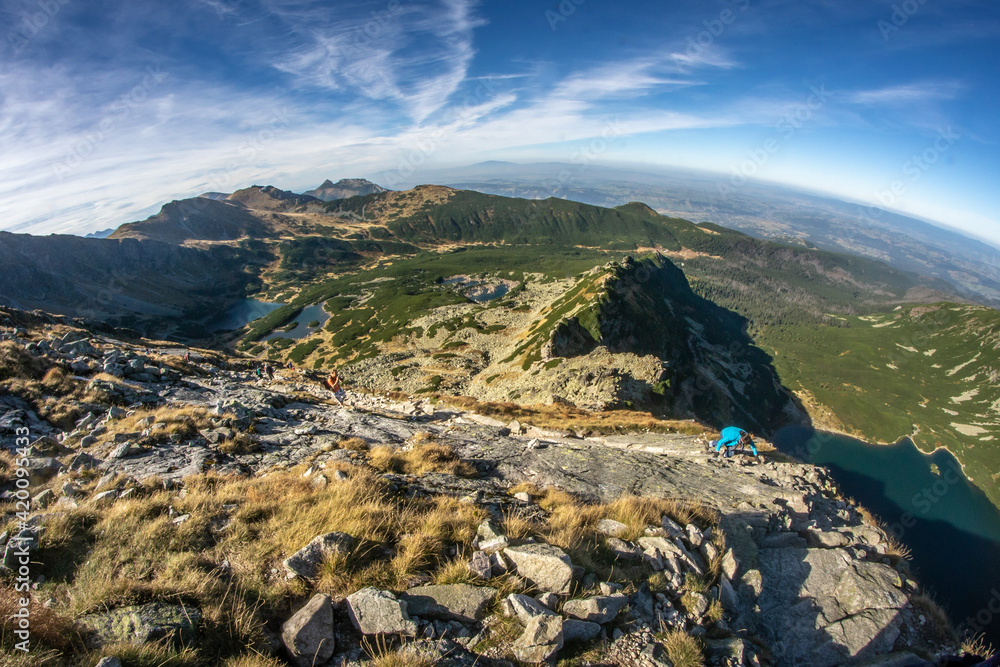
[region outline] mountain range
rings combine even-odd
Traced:
[[[735,421],[767,434],[803,422],[888,443],[908,435],[924,448],[947,447],[964,463],[967,475],[996,502],[1000,455],[993,443],[1000,433],[996,360],[980,344],[1000,335],[997,311],[969,303],[970,290],[936,269],[917,272],[860,255],[808,247],[809,243],[758,238],[711,222],[696,224],[636,202],[606,207],[559,198],[521,199],[428,184],[401,192],[374,187],[371,193],[330,200],[257,185],[233,193],[171,202],[148,220],[123,225],[106,240],[0,234],[1,293],[4,303],[123,325],[157,337],[196,339],[270,360],[318,369],[337,367],[352,385],[415,395],[457,395],[514,404],[567,403],[590,409],[642,410],[666,417],[695,418],[717,427]],[[208,324],[251,297],[276,309],[240,329],[211,335]],[[370,188],[366,181],[341,181],[354,187]]]

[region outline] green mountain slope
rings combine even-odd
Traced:
[[[961,461],[968,475],[996,504],[1000,504],[997,480],[1000,476],[1000,313],[988,308],[947,303],[903,308],[879,315],[845,318],[843,327],[791,327],[767,331],[759,340],[773,355],[782,381],[790,388],[810,394],[814,415],[836,427],[871,440],[892,442],[909,435],[926,452],[944,446]],[[822,415],[831,410],[837,421]]]

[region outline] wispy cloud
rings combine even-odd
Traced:
[[[863,105],[905,105],[917,102],[929,102],[953,99],[962,89],[961,83],[953,81],[929,82],[891,86],[875,89],[862,90],[849,92],[842,94],[843,99],[849,103]]]
[[[271,11],[303,41],[298,47],[275,58],[272,66],[295,76],[300,83],[337,90],[347,88],[373,100],[394,100],[416,122],[421,122],[445,105],[464,80],[474,56],[473,31],[484,23],[475,16],[476,0],[440,0],[427,5],[405,5],[393,0],[379,10],[352,18],[331,18],[328,9],[303,8],[298,3],[274,6]]]

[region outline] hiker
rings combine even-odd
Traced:
[[[184,357],[184,361],[188,363],[190,362],[190,353],[189,351],[185,351]]]
[[[753,435],[735,426],[730,426],[722,429],[719,440],[710,442],[710,446],[714,445],[714,449],[719,457],[724,458],[732,458],[737,452],[737,447],[740,453],[745,453],[745,448],[749,447],[754,457],[759,461],[760,459],[757,450],[753,441]]]
[[[326,380],[324,385],[334,394],[334,398],[338,403],[339,405],[343,406],[346,399],[346,393],[342,387],[338,372],[334,369]]]
[[[274,377],[274,370],[269,364],[265,364],[264,369],[265,374],[267,375],[268,379],[273,381]]]

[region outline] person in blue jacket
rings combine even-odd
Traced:
[[[731,458],[736,452],[737,447],[742,451],[749,447],[754,457],[758,457],[758,453],[754,443],[752,434],[737,427],[733,426],[723,428],[719,439],[715,444],[714,450],[723,458]]]

